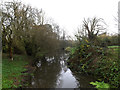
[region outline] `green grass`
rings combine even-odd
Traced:
[[[120,46],[108,46],[108,48],[116,48],[120,47]]]
[[[15,88],[20,86],[20,82],[22,78],[21,75],[23,75],[23,73],[20,73],[26,70],[24,66],[29,63],[28,62],[28,61],[26,56],[18,55],[14,55],[14,60],[12,61],[6,57],[8,56],[3,54],[2,65],[2,88],[12,88],[10,87]]]
[[[120,53],[120,46],[108,46],[109,49],[113,49],[116,54]]]

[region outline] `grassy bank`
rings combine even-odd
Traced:
[[[30,60],[28,60],[27,56],[21,55],[14,55],[14,59],[12,62],[7,56],[7,54],[3,54],[2,61],[2,88],[16,88],[22,86],[21,83],[22,79],[24,79],[24,75],[27,73],[21,73],[27,70],[25,66],[29,64]]]

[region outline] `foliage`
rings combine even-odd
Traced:
[[[3,51],[5,51],[9,52],[9,56],[12,60],[14,49],[14,48],[17,49],[15,52],[18,50],[21,51],[22,54],[24,51],[23,38],[25,34],[23,34],[24,31],[24,33],[30,28],[27,28],[28,19],[26,19],[27,17],[26,12],[27,14],[29,10],[28,7],[27,7],[23,5],[19,2],[12,1],[14,2],[6,2],[3,4],[2,13],[3,17],[1,18],[2,20],[2,32],[3,48],[4,46]]]
[[[70,52],[71,51],[71,47],[66,47],[65,50],[66,52]]]
[[[79,43],[76,47],[71,49],[70,59],[69,62],[75,65],[76,69],[77,71],[77,69],[83,71],[83,70],[86,71],[83,69],[88,69],[86,68],[91,67],[92,69],[91,65],[94,64],[96,64],[92,62],[96,59],[97,61],[97,59],[100,55],[104,55],[105,51],[104,53],[103,50],[104,48],[97,46],[92,45],[90,42],[88,42],[87,38],[85,41],[81,41],[81,43]],[[78,65],[79,67],[79,68],[77,67]],[[80,68],[81,66],[83,68]],[[76,64],[77,62],[77,66]]]
[[[80,72],[81,72],[94,75],[98,77],[99,79],[104,81],[110,84],[112,88],[113,87],[116,88],[120,87],[119,84],[120,86],[120,79],[119,81],[120,75],[120,64],[119,66],[120,61],[118,57],[118,50],[119,50],[118,46],[109,46],[108,48],[104,47],[96,46],[86,40],[81,41],[75,48],[72,48],[68,63],[69,67],[73,70],[74,70],[79,73]]]
[[[97,82],[91,82],[89,83],[96,86],[97,89],[98,87],[98,90],[99,90],[99,88],[105,89],[103,88],[107,89],[105,88],[110,88],[110,85],[106,83],[103,82],[105,81],[100,82],[96,81]]]
[[[32,56],[36,58],[39,58],[46,55],[46,56],[50,56],[59,49],[59,44],[61,40],[60,39],[60,29],[58,25],[57,24],[53,24],[53,22],[50,23],[52,24],[46,23],[45,22],[44,12],[41,8],[41,10],[34,8],[33,8],[30,6],[25,5],[20,2],[14,1],[12,2],[6,2],[3,4],[2,4],[4,8],[2,8],[2,15],[3,13],[2,22],[2,35],[3,45],[2,43],[3,48],[3,52],[5,53],[9,53],[9,55],[12,59],[14,53],[17,54],[26,54]]]
[[[119,45],[120,34],[119,36],[119,34],[115,35],[117,34],[110,36],[111,35],[106,35],[102,36],[104,35],[99,35],[98,39],[99,39],[100,44],[101,42],[101,46],[105,46],[104,45],[108,46],[112,46],[117,45],[115,46]]]
[[[116,88],[115,87],[117,88],[120,87],[119,84],[120,86],[120,79],[119,81],[120,75],[120,71],[119,73],[120,69],[119,64],[120,62],[118,56],[118,48],[116,49],[114,45],[111,50],[111,48],[110,47],[112,46],[109,47],[110,49],[108,49],[108,55],[102,59],[97,62],[97,65],[99,65],[99,68],[94,71],[98,73],[95,74],[99,74],[103,77],[101,77],[104,81],[108,82],[111,86],[112,87]]]
[[[75,52],[77,48],[73,47],[73,49],[72,47],[70,51],[72,52],[69,54],[73,55]]]
[[[71,51],[70,56],[68,62],[68,66],[73,70],[79,73],[80,72],[81,74],[81,72],[96,76],[100,79],[98,80],[104,81],[110,84],[110,86],[116,88],[120,87],[120,64],[119,66],[120,60],[118,54],[119,51],[120,53],[119,47],[111,46],[108,47],[108,45],[119,45],[118,40],[120,35],[116,35],[108,36],[105,32],[101,34],[99,34],[100,31],[106,29],[100,24],[100,28],[99,25],[98,25],[101,20],[96,18],[90,19],[89,18],[86,20],[84,19],[83,23],[83,27],[79,30],[77,35],[75,35],[77,39],[78,44],[77,42],[76,48],[75,46]],[[97,84],[101,84],[96,82]]]

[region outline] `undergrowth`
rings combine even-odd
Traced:
[[[117,46],[112,46],[106,47],[96,46],[92,44],[91,44],[87,41],[85,42],[81,42],[80,44],[73,48],[71,48],[70,55],[68,62],[68,67],[72,68],[70,69],[77,72],[78,73],[80,72],[89,74],[95,76],[99,77],[98,78],[97,80],[100,84],[103,80],[106,84],[107,82],[110,86],[110,88],[120,88],[120,60],[118,54],[119,47]],[[102,84],[104,84],[103,82]]]

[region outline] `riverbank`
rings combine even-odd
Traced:
[[[119,49],[120,47],[116,46],[108,46],[108,48],[104,50],[104,48],[98,47],[96,47],[92,48],[91,46],[87,47],[87,45],[85,45],[82,47],[74,48],[72,51],[72,53],[69,59],[68,64],[68,65],[72,71],[76,71],[78,73],[85,73],[90,75],[90,74],[95,77],[99,77],[95,80],[97,81],[95,82],[90,83],[93,85],[96,85],[96,87],[101,88],[119,88],[120,86],[120,64],[119,66],[120,60],[118,54],[119,53]]]
[[[25,78],[29,75],[31,75],[35,68],[31,66],[31,60],[28,56],[24,55],[14,55],[14,60],[12,61],[7,57],[8,55],[4,53],[3,52],[2,59],[2,88],[15,88],[22,87],[27,85]]]

